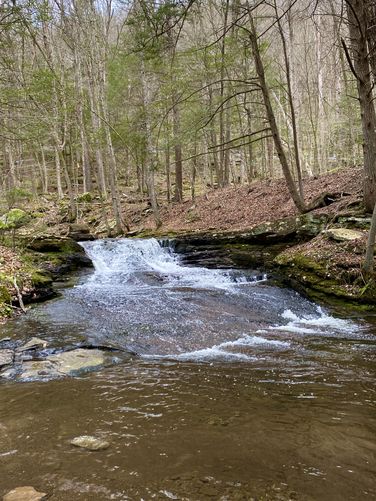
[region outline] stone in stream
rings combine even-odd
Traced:
[[[36,491],[33,487],[29,486],[25,486],[23,487],[18,487],[9,492],[3,496],[3,501],[39,501],[47,497],[46,493]]]
[[[42,349],[46,347],[48,344],[48,342],[39,338],[33,336],[30,340],[23,345],[18,348],[17,347],[17,352],[22,352],[30,350],[38,349]]]
[[[91,451],[95,451],[107,449],[111,445],[106,441],[93,436],[83,435],[74,438],[70,443],[75,446],[83,448]]]
[[[15,370],[17,371],[16,378],[23,381],[39,379],[49,379],[67,376],[71,376],[80,371],[91,370],[100,368],[106,362],[106,355],[99,350],[95,349],[76,349],[70,351],[54,354],[40,360],[25,361]],[[15,372],[12,368],[2,374],[5,378],[11,378],[15,376]]]
[[[60,353],[49,356],[47,360],[55,364],[56,364],[58,372],[64,375],[70,375],[78,371],[98,368],[105,363],[105,355],[98,349],[79,349]]]
[[[13,362],[14,358],[14,354],[13,350],[7,349],[2,349],[4,350],[0,350],[0,368],[7,365],[11,365]]]

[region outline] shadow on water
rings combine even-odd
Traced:
[[[21,384],[2,382],[0,388],[0,494],[18,485],[32,485],[50,493],[53,500],[92,499],[260,499],[358,500],[375,498],[375,395],[374,376],[375,330],[373,325],[365,321],[335,317],[292,291],[271,286],[260,273],[235,270],[213,270],[180,266],[178,256],[152,239],[95,241],[83,244],[95,267],[95,271],[81,276],[74,287],[62,289],[60,298],[37,307],[27,316],[3,327],[3,335],[25,339],[33,335],[46,339],[53,346],[84,342],[118,347],[138,353],[135,359],[77,378]],[[83,434],[105,437],[111,444],[109,449],[96,453],[71,448],[69,442],[72,437]]]

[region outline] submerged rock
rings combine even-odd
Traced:
[[[33,487],[29,486],[25,486],[23,487],[18,487],[9,492],[3,496],[3,501],[39,501],[47,497],[46,493],[36,491]]]
[[[70,443],[74,446],[84,448],[88,450],[95,451],[107,449],[111,445],[106,441],[93,436],[83,435],[74,438]]]

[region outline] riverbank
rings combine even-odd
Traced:
[[[160,214],[163,225],[156,231],[148,200],[131,191],[123,195],[124,214],[131,226],[129,237],[154,237],[168,239],[177,252],[181,253],[186,264],[198,264],[211,267],[224,267],[259,268],[279,277],[280,282],[289,285],[317,301],[342,306],[348,304],[365,309],[376,306],[376,290],[373,281],[363,279],[361,269],[370,217],[364,213],[361,200],[361,170],[349,169],[305,180],[305,194],[307,203],[317,205],[316,209],[305,215],[299,217],[282,180],[255,182],[248,186],[212,190],[196,199],[177,204],[161,205]],[[74,269],[92,264],[76,241],[119,236],[116,232],[109,204],[87,194],[77,197],[78,220],[74,224],[68,221],[68,200],[58,201],[47,195],[36,202],[19,200],[19,207],[27,213],[26,221],[10,235],[5,232],[0,250],[0,316],[12,316],[24,304],[49,298],[54,296],[53,282]]]

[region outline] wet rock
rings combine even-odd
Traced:
[[[328,222],[328,216],[321,214],[304,214],[296,217],[292,217],[270,222],[263,223],[247,231],[199,233],[193,233],[185,235],[179,235],[172,239],[162,239],[162,245],[165,240],[177,253],[182,254],[182,262],[187,265],[195,265],[213,268],[228,267],[238,267],[249,268],[270,265],[275,257],[286,248],[292,244],[309,240],[320,233]]]
[[[5,367],[3,366],[11,365],[13,362],[14,358],[14,354],[13,350],[7,349],[2,349],[4,350],[0,350],[0,368]]]
[[[54,363],[47,360],[40,360],[36,361],[34,360],[32,361],[25,361],[20,368],[17,378],[24,381],[38,379],[50,379],[64,376],[58,371],[58,367]],[[11,378],[17,375],[17,369],[15,366],[14,370],[10,370],[2,375],[7,378]]]
[[[39,501],[46,498],[47,494],[45,493],[36,491],[33,487],[29,486],[22,487],[18,487],[9,492],[3,496],[3,501]]]
[[[16,349],[17,352],[23,352],[31,350],[42,349],[46,348],[48,344],[48,342],[39,338],[35,337],[32,337],[28,342]]]
[[[105,362],[105,355],[100,350],[94,349],[77,349],[71,351],[55,354],[47,357],[47,360],[55,364],[59,373],[66,375],[70,375],[78,371],[94,369],[102,366]]]
[[[103,366],[106,361],[106,355],[99,350],[95,349],[83,349],[79,348],[71,351],[63,352],[50,355],[43,359],[24,361],[2,372],[2,377],[10,379],[15,378],[22,381],[59,378],[67,376],[72,376],[79,372],[98,369]]]
[[[74,438],[70,443],[75,446],[86,449],[92,451],[105,450],[110,446],[109,442],[102,439],[87,435],[83,435]]]
[[[331,239],[338,242],[349,242],[363,237],[364,233],[363,232],[345,228],[335,228],[324,231],[323,234]]]

